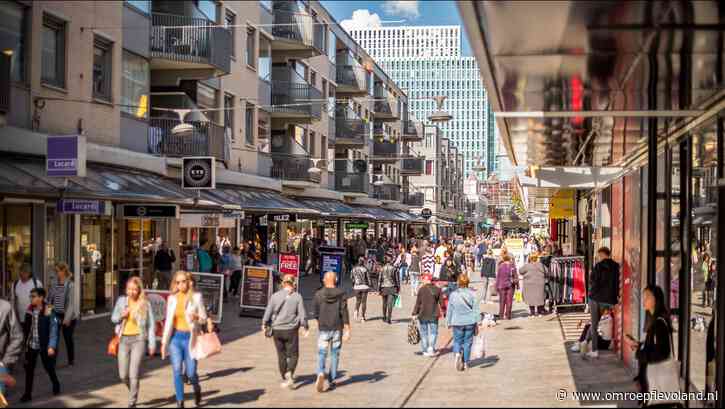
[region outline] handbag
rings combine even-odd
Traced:
[[[194,357],[198,360],[202,360],[221,353],[222,349],[221,343],[216,333],[212,332],[210,333],[204,333],[197,336],[193,350]]]
[[[420,332],[417,325],[416,320],[411,320],[411,321],[408,326],[408,330],[407,339],[409,344],[412,345],[417,345],[421,340]]]
[[[394,308],[398,309],[402,309],[403,308],[402,303],[402,298],[398,295],[396,295],[395,298],[394,304]]]
[[[265,332],[264,334],[266,338],[270,338],[273,337],[273,332],[272,325],[274,321],[281,311],[286,303],[286,302],[289,297],[286,297],[282,304],[280,306],[275,313],[271,318],[271,320],[270,325],[265,328]]]
[[[672,395],[681,392],[680,378],[679,374],[681,365],[679,361],[674,358],[674,348],[671,331],[670,334],[670,357],[662,362],[647,364],[647,380],[650,392],[657,391],[658,394]],[[648,402],[648,405],[661,404],[681,404],[680,400],[673,400],[667,399],[663,400],[653,399]],[[666,321],[660,316],[661,320],[667,325]]]
[[[481,359],[485,358],[486,354],[486,338],[482,331],[478,333],[475,337],[473,341],[471,352],[471,359],[475,360],[477,359]]]
[[[108,343],[107,348],[107,355],[115,357],[118,356],[119,345],[120,343],[120,338],[118,335],[114,334],[114,335]]]

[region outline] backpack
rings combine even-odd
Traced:
[[[20,279],[17,279],[13,287],[13,296],[14,298],[17,291],[17,286],[20,282]],[[37,279],[33,276],[32,278],[33,284],[33,288],[38,288],[38,283]]]

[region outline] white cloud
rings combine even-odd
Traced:
[[[383,11],[387,14],[392,16],[396,16],[406,18],[415,19],[420,16],[419,5],[418,0],[390,0],[385,2],[382,6]]]
[[[346,31],[357,30],[361,30],[371,28],[377,28],[381,26],[381,20],[378,14],[371,14],[369,10],[365,9],[360,9],[354,11],[351,19],[343,20],[340,24]]]

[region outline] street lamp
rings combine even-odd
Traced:
[[[436,96],[431,98],[436,101],[437,108],[428,118],[429,121],[435,123],[445,123],[453,119],[452,115],[443,110],[443,104],[447,96]]]

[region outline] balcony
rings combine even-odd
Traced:
[[[324,49],[324,32],[325,26],[317,22],[315,18],[298,8],[297,3],[293,1],[275,1],[273,8],[274,24],[272,27],[272,33],[274,37],[272,44],[272,51],[296,52],[295,56],[302,58],[309,58],[321,55]]]
[[[422,123],[416,121],[408,120],[403,122],[403,128],[402,137],[403,141],[408,142],[421,142],[424,138],[423,127]]]
[[[394,184],[384,184],[382,185],[377,185],[373,186],[373,198],[378,200],[387,201],[395,201],[399,202],[401,197],[400,185]]]
[[[270,113],[273,118],[282,118],[297,123],[308,124],[314,121],[321,119],[323,102],[322,101],[323,95],[290,67],[274,67],[272,71],[271,98],[271,102]]]
[[[356,113],[349,109],[337,109],[335,120],[335,146],[344,146],[353,149],[363,148],[367,145],[370,133],[370,123],[359,117]]]
[[[336,92],[340,95],[363,96],[368,94],[370,88],[371,74],[353,58],[344,54],[338,54],[336,79],[337,85]]]
[[[425,201],[425,197],[424,193],[420,192],[414,193],[409,193],[403,196],[403,204],[414,207],[424,207]]]
[[[400,152],[400,145],[397,143],[380,141],[376,138],[373,144],[373,156],[377,162],[382,163],[394,163],[399,160]]]
[[[354,161],[336,161],[335,178],[335,190],[340,192],[362,194],[360,195],[368,196],[370,191],[369,174],[367,171],[367,162],[361,161],[365,163],[365,169],[354,170]]]
[[[384,121],[388,122],[400,119],[399,101],[386,89],[382,85],[382,83],[376,83],[374,97],[373,112],[376,120]]]
[[[151,69],[185,70],[212,70],[212,76],[218,76],[228,74],[231,69],[231,56],[232,38],[229,30],[207,19],[160,13],[152,13],[152,20],[150,48],[152,58]]]
[[[308,182],[318,184],[321,182],[321,173],[309,172],[314,164],[309,155],[284,154],[278,153],[271,153],[272,162],[271,177],[285,181]]]
[[[424,158],[403,158],[401,161],[401,167],[400,174],[406,176],[422,176],[424,169]]]
[[[148,135],[148,153],[168,157],[212,156],[221,161],[227,160],[227,148],[224,127],[208,121],[191,121],[181,122],[180,120],[164,118],[151,118],[149,122]]]
[[[10,94],[11,72],[11,56],[0,52],[0,112],[8,113],[10,109]]]

